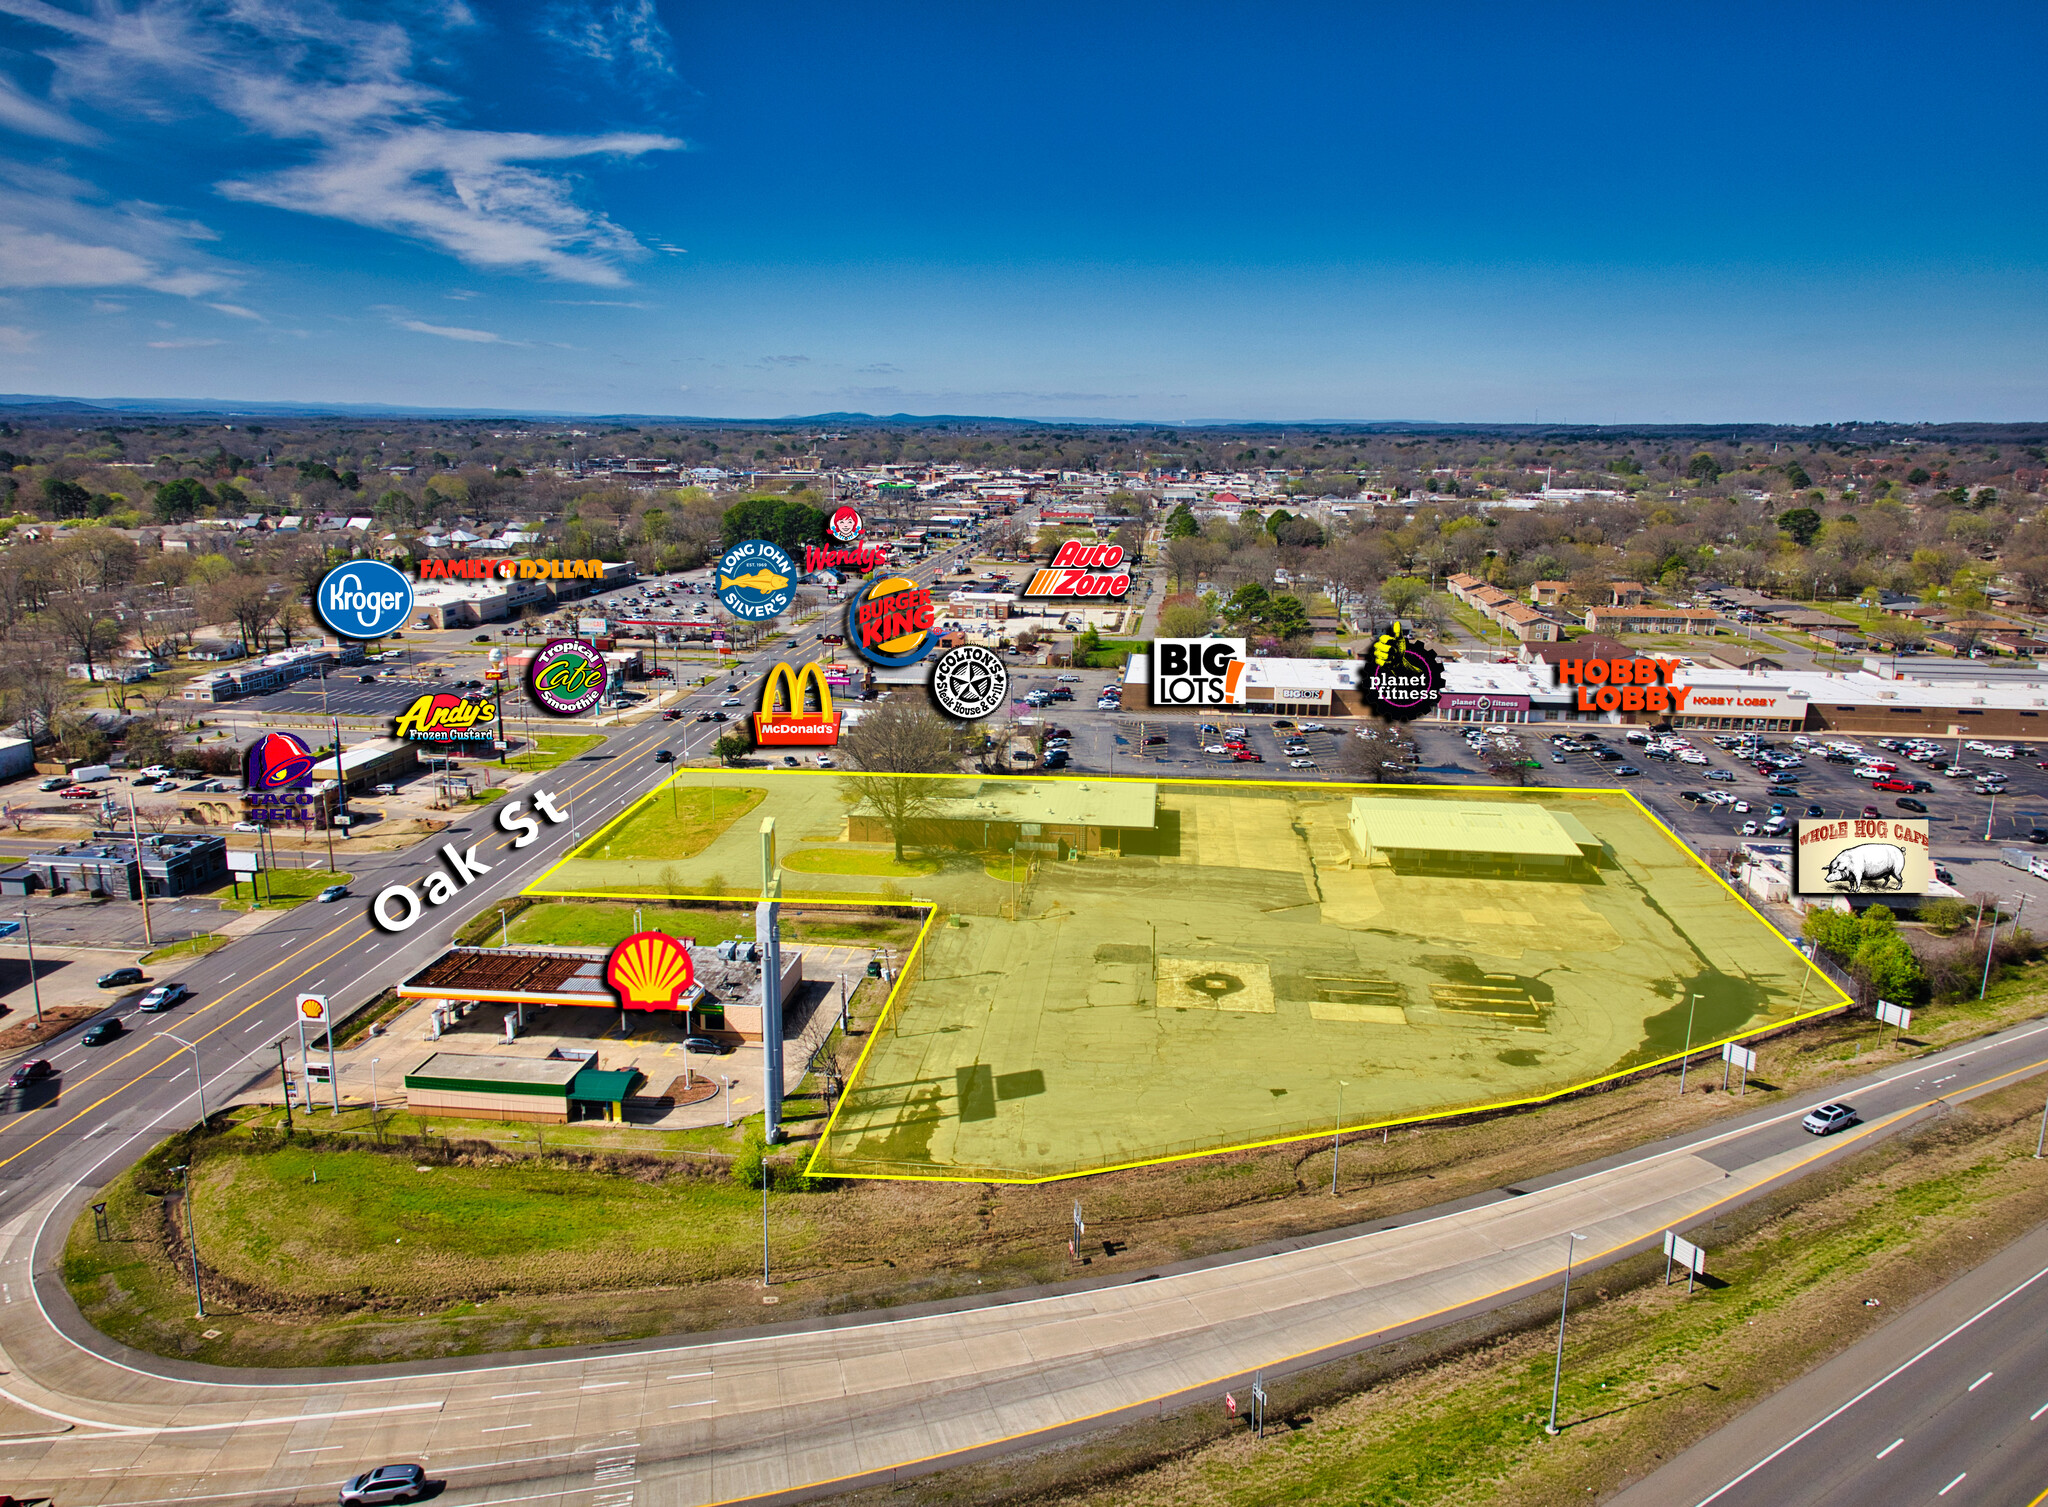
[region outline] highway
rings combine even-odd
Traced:
[[[1923,1503],[1957,1507],[2032,1507],[2048,1496],[2048,1227],[2040,1227],[1613,1499],[1615,1507],[1853,1507]]]

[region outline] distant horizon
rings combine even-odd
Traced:
[[[1112,429],[1258,429],[1315,428],[1438,433],[1456,430],[1490,432],[1702,433],[1840,429],[1899,430],[2023,430],[2048,427],[2048,419],[1991,419],[1966,417],[1931,420],[1858,419],[1815,423],[1765,418],[1586,422],[1562,419],[1547,422],[1481,419],[1307,418],[1162,418],[1000,414],[832,412],[751,416],[614,412],[277,399],[187,398],[0,393],[0,417],[36,415],[40,409],[56,420],[68,409],[135,417],[374,418],[463,421],[528,419],[618,425],[661,425],[754,427],[836,423],[916,425],[979,424]]]

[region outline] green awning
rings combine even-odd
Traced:
[[[610,1103],[621,1103],[629,1094],[641,1075],[637,1069],[613,1070],[586,1068],[571,1083],[568,1097],[574,1101]]]

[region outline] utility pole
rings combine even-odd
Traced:
[[[40,1000],[39,980],[34,959],[32,933],[29,909],[25,901],[22,914],[25,941],[28,953],[28,965],[31,978],[32,991],[37,1025],[41,1026],[43,1022]]]
[[[285,1038],[281,1038],[274,1044],[279,1054],[281,1087],[283,1095],[285,1115],[285,1126],[288,1138],[292,1128],[292,1098],[285,1042]]]
[[[131,832],[136,868],[137,882],[140,895],[142,920],[146,943],[152,950],[155,945],[150,921],[147,888],[147,876],[143,864],[143,850],[138,830],[134,796],[131,788],[129,795]]]
[[[1699,995],[1688,994],[1688,1017],[1684,1049],[1681,1060],[1681,1078],[1680,1093],[1682,1097],[1686,1090],[1686,1075],[1689,1062],[1690,1040],[1693,1030],[1694,1012]]]
[[[1347,1080],[1338,1080],[1337,1115],[1333,1131],[1333,1159],[1331,1192],[1333,1197],[1338,1195],[1338,1173],[1341,1150],[1342,1101],[1344,1088],[1349,1085]]]

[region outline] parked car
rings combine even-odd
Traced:
[[[107,1018],[88,1027],[81,1038],[81,1044],[87,1046],[97,1046],[124,1034],[124,1028],[119,1018]]]
[[[1890,792],[1904,792],[1911,793],[1914,789],[1914,782],[1890,777],[1873,781],[1872,789]]]
[[[719,1055],[727,1054],[735,1050],[731,1043],[702,1035],[693,1035],[685,1038],[683,1044],[687,1051]]]
[[[152,989],[139,1001],[139,1010],[143,1013],[158,1013],[171,1008],[190,996],[190,990],[180,982],[168,982]]]
[[[114,988],[129,987],[144,982],[145,976],[140,968],[129,966],[114,969],[98,977],[97,986],[103,988]]]
[[[1612,773],[1618,778],[1622,778],[1639,776],[1641,772],[1636,766],[1625,764],[1619,764]]]
[[[1845,1102],[1831,1102],[1818,1107],[1806,1115],[1801,1122],[1802,1128],[1813,1134],[1823,1136],[1860,1121],[1860,1116],[1853,1107]]]
[[[413,1500],[424,1494],[427,1485],[424,1469],[417,1464],[388,1464],[349,1478],[340,1488],[339,1507],[370,1507],[370,1505]]]
[[[98,793],[89,786],[83,785],[74,785],[59,792],[62,798],[71,800],[92,799],[97,797]]]
[[[1929,809],[1925,803],[1911,797],[1901,797],[1894,803],[1898,808],[1918,814],[1925,814]]]
[[[1144,740],[1146,746],[1158,746],[1167,744],[1169,740],[1168,735],[1161,733],[1147,734]]]
[[[1235,762],[1254,762],[1263,763],[1263,756],[1252,750],[1240,748],[1231,756]]]
[[[254,822],[240,821],[233,825],[233,831],[244,833],[260,833],[265,830],[263,826]]]

